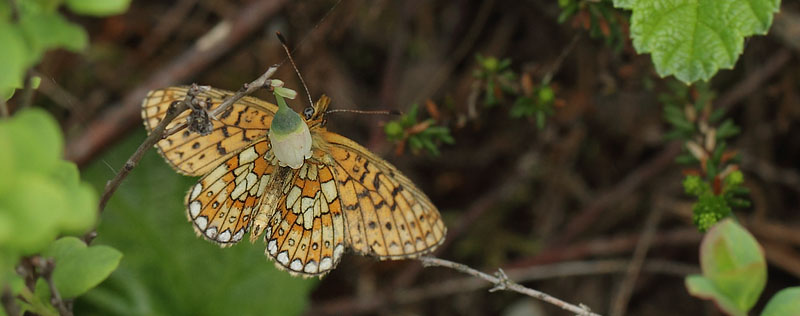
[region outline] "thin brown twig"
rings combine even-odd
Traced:
[[[502,290],[507,290],[517,292],[549,303],[576,314],[586,316],[599,316],[599,314],[593,313],[586,305],[577,306],[566,302],[542,292],[523,286],[509,279],[502,269],[498,269],[494,276],[473,269],[466,265],[434,257],[425,256],[418,258],[426,268],[434,266],[450,268],[482,279],[495,285],[488,291],[492,292]]]
[[[527,282],[557,278],[618,273],[627,271],[632,261],[621,259],[615,260],[574,261],[545,265],[540,265],[511,269],[507,269],[507,275],[518,282]],[[429,285],[397,292],[393,302],[408,304],[432,298],[473,291],[486,287],[486,283],[471,277],[467,277],[439,282]],[[652,273],[659,273],[679,276],[683,276],[700,272],[697,266],[683,263],[656,259],[650,260],[642,265],[642,270]]]
[[[639,275],[644,264],[647,253],[652,244],[657,228],[665,209],[661,204],[657,203],[651,211],[647,218],[640,238],[633,253],[633,257],[627,270],[625,277],[622,282],[617,293],[612,302],[610,315],[615,316],[625,315],[627,311],[628,303],[633,292]]]
[[[24,79],[23,90],[21,96],[21,101],[18,110],[24,109],[30,107],[32,103],[33,99],[34,89],[32,85],[33,72],[32,69],[27,69]]]
[[[261,88],[269,87],[270,83],[269,79],[272,77],[279,67],[277,64],[270,67],[263,74],[253,81],[245,84],[233,95],[227,98],[217,107],[209,111],[209,117],[216,118],[235,102]],[[174,134],[182,130],[187,127],[187,123],[184,121],[163,133],[162,139],[166,137]]]
[[[178,103],[172,104],[166,115],[151,132],[112,180],[108,182],[99,203],[98,212],[102,213],[107,203],[122,181],[135,167],[148,149],[152,148],[156,143],[172,133],[176,132],[181,125],[181,129],[186,127],[186,121],[180,123],[175,127],[165,132],[167,125],[169,124],[182,113],[190,108],[191,102],[201,93],[200,88],[196,85],[192,85],[183,101]],[[253,81],[245,84],[232,96],[225,99],[219,106],[214,109],[209,111],[209,116],[215,118],[220,113],[245,96],[252,93],[258,89],[270,86],[269,78],[277,71],[278,65],[274,65],[269,68],[263,74]],[[96,234],[91,232],[84,237],[88,245]]]
[[[42,266],[41,272],[41,276],[45,279],[48,285],[49,289],[51,293],[51,302],[56,308],[61,316],[72,316],[73,314],[72,310],[67,307],[53,281],[52,274],[54,270],[55,266],[53,259],[40,258]]]
[[[9,113],[6,101],[5,102],[5,97],[0,96],[0,118],[5,118],[9,117]]]
[[[316,315],[364,314],[389,304],[411,304],[430,299],[461,293],[470,292],[485,288],[491,285],[472,276],[447,280],[394,292],[391,296],[385,296],[377,295],[368,299],[355,298],[351,297],[335,299],[315,304],[313,308],[306,314]],[[623,259],[610,259],[608,260],[580,261],[572,261],[543,265],[536,265],[504,269],[510,278],[519,282],[529,282],[556,278],[599,275],[625,272],[630,265],[630,261]],[[646,261],[641,270],[651,273],[657,273],[681,277],[691,274],[699,273],[699,268],[695,265],[672,261],[655,259]]]
[[[2,293],[0,296],[0,301],[2,304],[3,309],[7,315],[12,316],[18,316],[20,312],[20,309],[16,302],[16,300],[11,292],[10,286],[8,284],[4,284],[2,289]]]
[[[176,104],[172,104],[167,112],[166,116],[159,123],[137,149],[132,156],[128,159],[124,165],[112,180],[108,181],[104,191],[99,202],[98,213],[102,213],[107,203],[122,181],[135,167],[144,155],[146,151],[154,146],[157,142],[161,140],[167,125],[173,121],[179,115],[189,108],[190,98],[196,97],[190,92],[194,89],[190,89],[190,91],[187,95],[185,100]],[[87,243],[91,242],[91,238],[87,238]]]

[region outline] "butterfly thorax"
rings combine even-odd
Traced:
[[[301,167],[305,159],[311,157],[312,138],[308,126],[298,114],[288,107],[286,103],[282,98],[277,98],[279,107],[272,120],[268,136],[272,145],[272,151],[277,158],[280,166],[287,166],[293,169],[297,169]]]

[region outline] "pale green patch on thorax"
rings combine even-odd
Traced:
[[[311,157],[312,153],[312,138],[308,126],[298,113],[289,108],[282,96],[275,92],[275,96],[279,107],[273,118],[268,134],[272,147],[272,151],[278,160],[280,166],[288,166],[294,169],[300,168],[303,164],[304,160]]]

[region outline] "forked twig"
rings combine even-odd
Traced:
[[[449,268],[467,274],[480,278],[495,285],[488,291],[492,292],[502,290],[507,290],[533,297],[554,305],[578,315],[587,316],[599,316],[599,314],[594,313],[584,305],[576,306],[566,302],[542,292],[525,287],[511,280],[510,281],[502,269],[498,269],[494,276],[474,269],[466,265],[446,260],[428,256],[419,257],[419,259],[425,267],[437,266]]]
[[[271,85],[269,80],[276,71],[280,65],[272,65],[258,78],[249,83],[245,83],[235,94],[225,99],[218,107],[211,110],[208,113],[210,117],[215,118],[222,113],[235,102],[261,88],[268,87]],[[174,134],[182,130],[187,127],[187,122],[182,122],[162,134],[162,139]]]
[[[173,134],[187,126],[187,122],[182,122],[169,130],[165,131],[168,124],[169,124],[182,113],[188,109],[201,90],[197,85],[192,85],[185,99],[181,102],[177,102],[171,105],[166,115],[152,131],[116,175],[113,179],[108,182],[99,202],[98,212],[102,213],[107,203],[122,181],[141,160],[145,152],[165,137]],[[234,95],[225,99],[221,105],[207,113],[213,118],[239,100],[245,96],[252,93],[258,89],[264,87],[268,87],[270,84],[269,78],[277,71],[278,65],[273,65],[264,72],[260,77],[249,83],[244,84]],[[83,237],[89,244],[96,234],[93,231]]]

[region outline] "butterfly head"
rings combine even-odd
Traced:
[[[321,127],[325,127],[327,120],[325,116],[327,110],[330,104],[330,98],[325,95],[322,95],[313,106],[308,107],[304,109],[303,114],[305,120],[310,128]]]

